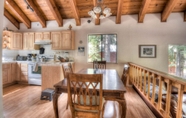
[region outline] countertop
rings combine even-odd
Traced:
[[[50,62],[38,62],[38,64],[40,64],[44,66],[47,65],[45,66],[50,65],[60,65],[66,63],[75,63],[73,62],[64,62],[54,61],[56,62],[52,61],[48,61]],[[2,61],[2,63],[22,63],[33,64],[36,62],[28,61]]]

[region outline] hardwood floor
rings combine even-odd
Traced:
[[[4,88],[3,89],[3,109],[4,117],[7,118],[54,118],[53,106],[52,102],[45,100],[40,100],[41,91],[41,87],[39,86],[35,86],[17,85],[19,84]],[[126,118],[156,118],[152,112],[149,109],[140,97],[133,89],[134,88],[127,88],[127,92],[125,95],[127,102],[127,114]],[[117,106],[118,104],[117,102],[107,101],[104,117],[107,118],[119,118],[120,114]],[[70,108],[66,111],[67,94],[62,94],[59,98],[59,113],[60,118],[69,118],[71,117]]]

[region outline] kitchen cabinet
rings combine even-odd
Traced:
[[[23,33],[23,49],[26,50],[39,50],[39,47],[41,46],[37,45],[34,44],[35,40],[34,33],[32,32],[26,32],[28,33]]]
[[[11,80],[11,64],[9,63],[3,63],[2,66],[2,76],[3,80],[2,78],[3,81],[3,85],[8,84]]]
[[[51,39],[50,36],[50,32],[35,32],[35,41],[38,40],[50,40]]]
[[[54,50],[71,50],[75,49],[74,33],[74,31],[70,30],[66,30],[68,31],[55,32],[51,32],[52,48]]]
[[[51,32],[51,35],[52,47],[53,50],[57,50],[61,49],[61,32]]]
[[[29,83],[28,82],[28,64],[24,63],[21,63],[20,66],[20,71],[21,69],[20,73],[21,71],[20,77],[20,81],[23,82]]]
[[[23,41],[22,37],[22,33],[17,33],[19,32],[15,33],[13,32],[12,38],[10,38],[10,43],[9,41],[10,45],[10,49],[16,50],[23,49],[22,45]]]
[[[12,38],[12,32],[10,31],[4,30],[6,31],[3,31],[2,45],[2,47],[3,49],[11,47],[10,46],[10,38]]]
[[[61,38],[62,50],[70,50],[75,49],[74,35],[74,31],[70,30],[66,31],[62,31],[61,33],[62,33],[61,37],[63,38]]]
[[[17,79],[17,63],[11,63],[11,78],[10,82],[15,82]]]
[[[5,87],[16,83],[17,75],[17,70],[16,72],[17,68],[17,63],[3,63],[2,66],[2,76],[3,80],[2,78],[3,82],[3,87]]]

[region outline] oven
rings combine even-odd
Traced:
[[[42,70],[41,65],[38,64],[38,66],[37,71],[34,71],[34,63],[30,63],[29,65],[28,63],[28,83],[34,85],[41,85],[41,68]]]

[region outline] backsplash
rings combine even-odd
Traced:
[[[67,56],[68,57],[72,60],[74,60],[75,52],[75,50],[51,50],[51,45],[44,45],[40,47],[46,48],[45,49],[44,54],[41,55],[44,55],[51,56],[55,54],[57,55],[55,56],[60,56],[65,57]],[[39,54],[39,50],[13,50],[3,49],[2,54],[3,57],[5,58],[9,58],[13,59],[11,58],[15,59],[17,55],[23,56],[27,56],[27,54],[37,54],[37,55]],[[69,53],[64,53],[67,52]]]

